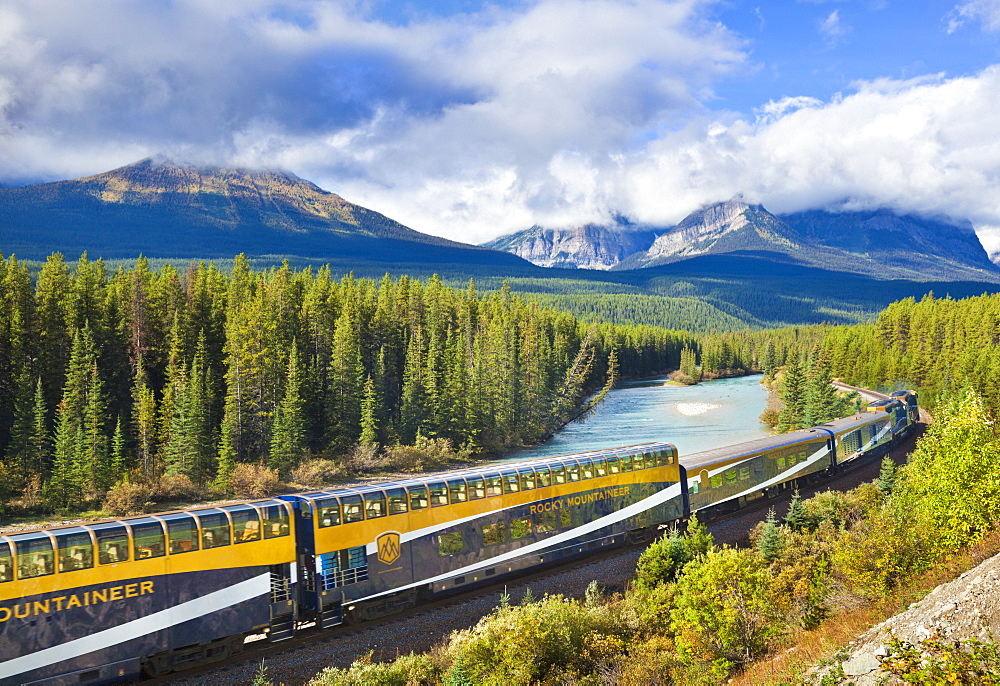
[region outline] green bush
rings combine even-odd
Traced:
[[[946,641],[935,635],[915,645],[895,638],[888,643],[886,655],[879,658],[881,670],[885,673],[899,677],[903,682],[911,684],[970,684],[993,685],[1000,684],[1000,647],[994,642],[973,638],[962,641]]]
[[[362,684],[376,686],[415,686],[440,683],[442,679],[442,671],[431,655],[411,653],[398,658],[392,662],[384,663],[373,662],[371,652],[357,660],[347,669],[328,668],[321,672],[310,682],[310,686],[358,686]]]
[[[590,606],[561,596],[547,596],[538,601],[518,606],[503,605],[471,629],[454,633],[449,643],[448,651],[454,661],[447,677],[450,683],[502,684],[538,683],[553,679],[579,683],[586,676],[605,670],[625,651],[633,634],[628,625],[615,610],[613,605]]]
[[[766,652],[770,641],[784,632],[783,615],[780,599],[774,591],[768,566],[756,551],[724,548],[709,553],[702,559],[687,566],[677,582],[676,606],[671,614],[672,628],[679,651],[688,660],[699,663],[710,663],[717,676],[724,676],[738,667],[749,663]]]

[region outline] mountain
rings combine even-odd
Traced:
[[[525,230],[496,239],[482,245],[489,248],[511,252],[541,267],[608,269],[618,264],[624,258],[647,249],[651,246],[657,234],[655,230],[637,227],[621,218],[611,225],[588,224],[576,227],[558,228],[544,228],[537,225]]]
[[[650,230],[656,236],[649,247],[629,254],[626,242],[615,256],[615,263],[603,262],[616,271],[657,267],[705,255],[752,253],[759,257],[769,255],[779,265],[791,259],[793,263],[887,279],[1000,281],[1000,269],[990,259],[969,222],[897,214],[885,209],[843,212],[816,210],[776,216],[759,204],[750,204],[739,196],[728,201],[709,205],[690,214],[675,226]],[[614,225],[578,230],[572,237],[572,250],[560,250],[555,240],[545,240],[552,231],[537,227],[492,241],[489,245],[515,253],[538,265],[594,268],[591,255],[616,242],[615,233],[621,233]],[[591,236],[599,239],[588,245]]]
[[[0,251],[27,259],[43,259],[56,250],[72,258],[86,250],[92,258],[130,258],[142,253],[148,257],[217,258],[243,253],[253,256],[294,256],[327,260],[346,257],[384,262],[418,262],[528,266],[514,255],[459,243],[417,232],[375,211],[361,207],[292,174],[278,171],[196,167],[157,159],[147,159],[112,171],[80,179],[0,190]]]
[[[668,229],[659,235],[647,251],[632,256],[618,265],[619,269],[656,266],[703,254],[728,253],[741,250],[772,250],[780,252],[798,251],[802,247],[800,238],[782,221],[769,213],[760,205],[752,205],[737,197],[729,201],[708,206],[689,215],[677,225]]]

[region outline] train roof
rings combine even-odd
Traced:
[[[815,439],[829,437],[827,433],[817,428],[812,428],[753,440],[730,446],[720,447],[688,455],[680,458],[680,462],[687,470],[700,469],[720,461],[729,461],[736,457],[752,455],[761,452],[780,448]]]
[[[523,469],[578,462],[581,458],[606,457],[613,457],[625,454],[630,455],[639,454],[653,450],[669,450],[676,456],[677,450],[672,444],[656,442],[638,444],[574,453],[570,453],[528,460],[499,463],[442,472],[434,472],[402,479],[369,483],[362,485],[336,488],[293,494],[294,496],[310,500],[318,500],[332,496],[355,495],[390,488],[425,485],[429,483],[489,474],[491,475]]]
[[[277,497],[271,498],[198,505],[188,508],[102,519],[86,522],[64,523],[14,530],[0,530],[0,537],[16,537],[25,534],[30,534],[43,532],[64,533],[74,529],[87,530],[98,530],[108,528],[109,525],[118,525],[123,522],[133,523],[140,519],[154,520],[155,518],[189,514],[196,512],[200,514],[205,513],[237,510],[247,506],[252,506],[256,508],[272,505],[285,506],[285,501]]]

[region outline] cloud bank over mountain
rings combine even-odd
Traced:
[[[789,93],[744,112],[720,105],[720,88],[770,67],[757,61],[746,33],[718,21],[720,3],[695,0],[546,0],[500,4],[440,3],[422,11],[385,2],[278,2],[259,0],[127,2],[123,0],[0,0],[0,184],[84,176],[161,152],[195,162],[285,168],[425,232],[476,243],[531,224],[565,225],[607,220],[616,211],[646,223],[674,223],[699,206],[741,193],[782,213],[852,200],[855,205],[884,205],[903,211],[958,215],[972,219],[988,247],[1000,245],[1000,201],[995,191],[1000,173],[1000,120],[993,111],[1000,98],[1000,66],[988,65],[960,75],[938,74],[859,80],[824,98]],[[940,18],[939,33],[996,30],[999,3],[979,0],[959,4]],[[812,38],[827,51],[857,34],[857,17],[817,4]]]

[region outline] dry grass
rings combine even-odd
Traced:
[[[809,668],[830,660],[836,652],[877,624],[897,614],[924,597],[937,586],[953,580],[963,573],[1000,552],[1000,531],[995,531],[971,547],[913,579],[909,584],[877,603],[843,610],[828,619],[817,629],[794,635],[769,658],[756,663],[730,681],[735,686],[755,686],[763,684],[788,684],[801,683],[803,673]]]

